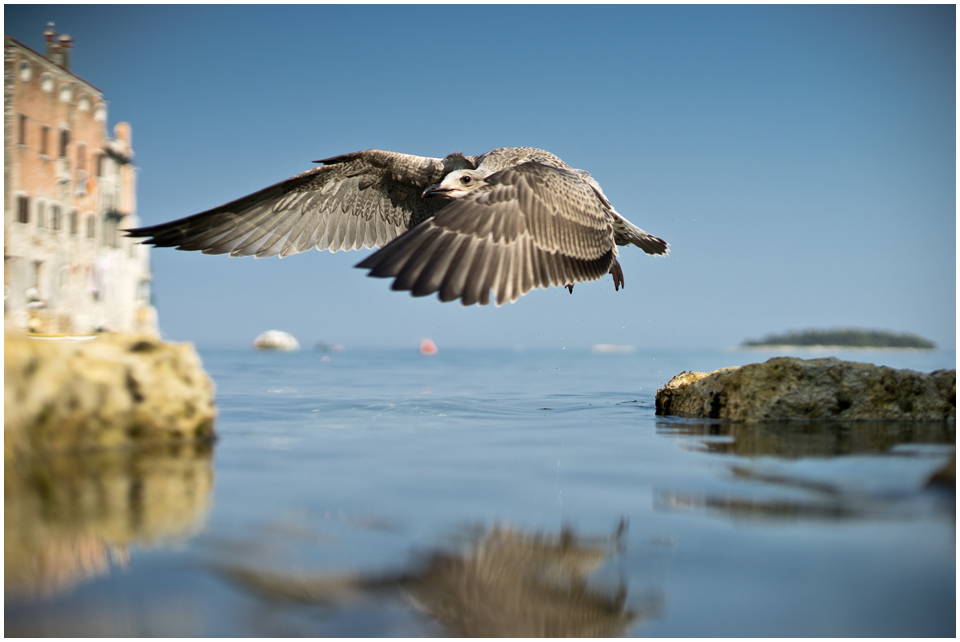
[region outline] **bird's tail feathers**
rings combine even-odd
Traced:
[[[624,245],[630,243],[638,247],[648,254],[655,255],[669,255],[669,246],[666,241],[648,233],[632,224],[613,210],[614,218],[615,219],[614,228],[615,237],[618,244]]]

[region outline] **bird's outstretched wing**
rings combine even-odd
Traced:
[[[370,270],[370,277],[396,277],[391,289],[411,291],[414,297],[439,292],[440,301],[462,300],[463,305],[489,304],[491,289],[495,292],[497,306],[513,301],[533,288],[565,285],[599,279],[608,273],[617,254],[610,217],[590,186],[572,172],[529,162],[487,176],[487,184],[468,196],[452,202],[437,214],[362,261],[357,267]]]
[[[444,159],[417,156],[379,150],[366,150],[318,161],[324,164],[247,196],[199,214],[159,225],[126,230],[127,236],[148,238],[145,242],[157,246],[236,256],[286,256],[313,248],[333,251],[382,246],[441,209],[444,203],[421,197],[423,190],[460,165],[469,166],[470,162],[461,155],[453,155]]]

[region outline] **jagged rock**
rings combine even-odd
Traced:
[[[771,421],[821,419],[863,420],[882,419],[941,421],[956,418],[956,370],[941,370],[928,374],[830,358],[804,360],[791,357],[776,357],[763,363],[722,369],[711,373],[684,372],[672,379],[656,396],[656,414],[675,415],[739,421]]]
[[[212,383],[203,370],[199,358],[191,345],[166,343],[152,337],[106,334],[88,341],[47,341],[30,338],[9,327],[5,333],[5,371],[4,436],[5,461],[38,452],[63,450],[80,447],[111,447],[150,442],[179,442],[212,437],[215,414]]]

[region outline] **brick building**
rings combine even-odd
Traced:
[[[136,175],[129,123],[116,124],[111,138],[107,132],[107,105],[101,90],[70,71],[71,37],[55,33],[52,22],[46,29],[46,56],[5,35],[4,69],[4,317],[21,328],[44,334],[82,334],[99,331],[157,333],[156,311],[150,304],[149,248],[124,237],[118,230],[136,226]]]

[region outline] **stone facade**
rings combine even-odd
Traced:
[[[157,335],[157,316],[150,302],[150,274],[148,248],[122,236],[120,230],[136,226],[136,176],[129,123],[118,123],[111,138],[107,132],[107,103],[101,90],[69,71],[72,38],[55,33],[50,24],[46,30],[47,56],[41,54],[5,35],[4,88],[4,316],[17,327],[41,334],[79,334],[108,331]]]

